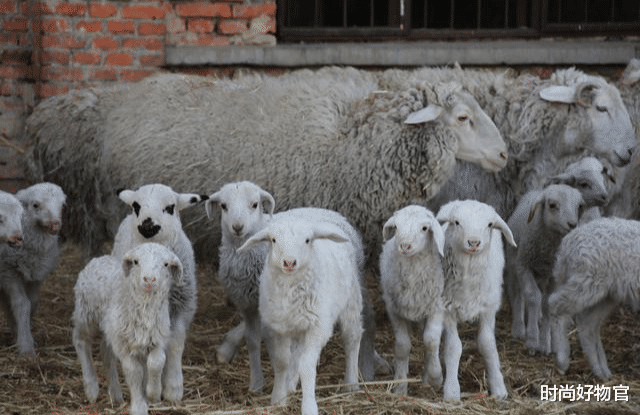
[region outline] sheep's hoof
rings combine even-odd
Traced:
[[[20,352],[18,356],[19,356],[19,358],[27,360],[33,360],[37,359],[37,353],[34,351],[27,351],[23,352]]]
[[[375,370],[375,374],[380,376],[389,375],[392,373],[392,369],[390,364],[388,363],[386,359],[381,356],[376,352],[375,351],[374,360]]]
[[[356,384],[349,384],[340,387],[338,392],[341,393],[348,393],[355,392],[361,390],[360,385]]]
[[[237,348],[231,345],[225,342],[219,346],[216,350],[216,358],[218,363],[222,364],[226,364],[231,362],[237,352]]]

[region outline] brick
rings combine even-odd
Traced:
[[[130,34],[134,33],[134,23],[131,21],[113,20],[108,22],[108,30],[115,34]]]
[[[226,36],[206,35],[198,35],[191,32],[173,35],[169,39],[169,44],[177,46],[229,46],[230,38]]]
[[[88,79],[94,80],[109,81],[113,81],[117,80],[117,73],[115,69],[93,69],[88,72]]]
[[[0,33],[0,44],[4,46],[3,47],[13,46],[17,46],[22,43],[20,43],[20,39],[19,35],[15,34],[6,34]]]
[[[31,59],[32,53],[26,50],[20,49],[6,49],[0,53],[0,62],[7,64],[11,63],[18,64],[31,64]]]
[[[276,9],[276,4],[271,2],[262,3],[250,5],[233,5],[233,17],[235,18],[252,19],[264,15],[271,17],[275,17]]]
[[[185,20],[179,17],[172,13],[167,15],[165,21],[167,29],[169,33],[182,33],[186,31],[186,24]]]
[[[70,54],[66,51],[54,51],[46,50],[42,52],[42,58],[41,63],[46,64],[54,64],[67,65],[70,60]]]
[[[91,17],[105,18],[114,16],[117,12],[117,8],[112,4],[92,3],[89,7],[89,13]]]
[[[14,0],[9,0],[5,1],[0,1],[0,13],[6,14],[15,12],[16,10],[16,1]]]
[[[102,30],[102,21],[97,20],[89,21],[84,20],[82,21],[78,21],[76,24],[76,28],[81,31],[92,33],[98,32]]]
[[[15,17],[17,18],[8,19],[4,22],[3,26],[3,30],[7,32],[28,32],[28,19],[25,17]]]
[[[58,18],[49,18],[47,19],[35,19],[33,22],[33,30],[37,32],[45,33],[66,32],[71,30],[70,26],[67,20]]]
[[[117,41],[114,39],[106,37],[98,37],[93,39],[93,46],[98,49],[105,50],[111,50],[115,49],[119,46]]]
[[[122,44],[123,48],[137,49],[156,50],[164,50],[164,42],[160,39],[131,38],[129,39],[124,39]]]
[[[276,23],[274,19],[265,16],[253,19],[250,24],[250,29],[254,32],[260,34],[275,33],[276,29]]]
[[[12,81],[4,80],[3,81],[0,85],[0,95],[3,96],[9,96],[20,95],[21,89],[20,87],[19,89],[19,85]]]
[[[27,65],[4,64],[0,64],[0,78],[11,79],[19,79],[26,78],[28,74]]]
[[[83,73],[82,69],[78,68],[66,68],[54,66],[46,66],[42,68],[41,75],[43,80],[55,80],[74,81],[78,81],[83,79]]]
[[[138,34],[143,35],[163,35],[167,31],[165,24],[159,23],[145,23],[147,22],[138,24]]]
[[[68,34],[51,34],[42,36],[41,46],[45,48],[62,48],[69,49],[84,48],[86,42],[75,37],[75,36]]]
[[[139,69],[135,69],[133,70],[123,70],[121,73],[121,80],[124,81],[135,82],[157,73],[157,70]]]
[[[164,65],[165,63],[165,56],[163,55],[144,55],[139,57],[139,61],[141,66],[149,66],[160,67]]]
[[[247,21],[241,21],[235,20],[237,21],[221,21],[218,25],[218,32],[222,34],[229,35],[239,34],[245,32],[247,29]]]
[[[128,66],[132,64],[134,60],[133,54],[128,53],[113,53],[108,55],[106,59],[106,64],[113,66]]]
[[[87,5],[80,3],[61,3],[56,6],[56,11],[57,13],[66,15],[71,17],[75,17],[79,16],[84,15],[87,9]]]
[[[68,92],[70,88],[65,85],[57,85],[50,83],[42,83],[36,89],[36,95],[41,98],[47,98],[53,96],[64,94]]]
[[[33,5],[33,12],[34,16],[41,16],[47,14],[51,14],[53,13],[48,3],[38,2]],[[30,2],[23,2],[20,6],[21,14],[29,14],[29,10]]]
[[[223,17],[228,18],[232,16],[231,9],[228,4],[220,3],[196,2],[191,2],[187,3],[182,3],[175,6],[179,16],[186,17]]]
[[[206,19],[192,19],[188,21],[188,31],[198,33],[210,33],[214,31],[214,24],[212,20]]]
[[[128,6],[124,7],[121,11],[121,15],[123,18],[146,19],[163,19],[165,15],[165,11],[162,7],[147,5],[136,5],[132,6]]]
[[[95,65],[100,63],[101,57],[101,53],[81,52],[76,52],[73,57],[75,63],[86,65]]]

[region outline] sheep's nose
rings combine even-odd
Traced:
[[[480,245],[480,241],[478,240],[468,240],[468,246],[472,248],[478,248]]]
[[[148,239],[154,237],[160,231],[161,227],[160,225],[154,225],[152,218],[146,218],[142,223],[142,224],[138,226],[139,233],[144,237]]]
[[[570,229],[573,229],[577,227],[577,222],[571,221],[572,222],[568,222],[567,224]]]
[[[61,220],[57,218],[54,218],[50,220],[49,225],[49,229],[51,233],[56,233],[60,231],[62,225]]]
[[[14,247],[18,247],[22,246],[23,240],[22,235],[20,234],[12,234],[8,239],[8,243],[9,245]]]
[[[406,252],[410,250],[411,248],[411,244],[405,243],[404,243],[400,245],[400,249],[404,252]]]
[[[508,152],[504,151],[499,154],[500,158],[504,160],[508,160]]]
[[[291,270],[296,266],[297,262],[294,258],[294,260],[287,261],[289,260],[283,260],[283,265],[285,269]]]
[[[156,281],[155,277],[148,276],[144,276],[143,279],[144,282],[147,283],[154,283]]]
[[[239,235],[242,233],[244,227],[243,224],[236,224],[232,225],[232,228],[235,233]]]

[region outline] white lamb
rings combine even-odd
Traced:
[[[444,308],[443,300],[444,280],[442,261],[445,239],[443,230],[431,211],[421,206],[411,205],[395,212],[383,227],[383,237],[385,241],[380,258],[380,281],[383,297],[395,337],[395,379],[401,381],[407,378],[411,346],[410,329],[412,323],[419,323],[426,349],[422,381],[439,387],[443,381],[439,353],[440,341],[443,328]],[[407,383],[396,384],[395,391],[399,393],[407,393]]]
[[[445,231],[445,249],[444,262],[445,282],[444,295],[445,307],[444,330],[444,357],[446,372],[444,387],[444,399],[449,400],[460,400],[460,389],[458,378],[459,361],[462,353],[462,346],[457,330],[457,321],[479,321],[478,342],[479,349],[485,360],[488,384],[491,394],[499,398],[507,398],[507,392],[501,372],[495,337],[495,316],[501,304],[504,259],[503,244],[499,232],[503,234],[509,244],[515,246],[512,233],[505,222],[490,205],[472,200],[450,202],[442,206],[436,217]]]
[[[274,370],[274,386],[271,399],[273,404],[285,402],[289,392],[295,389],[299,377],[302,385],[302,415],[314,415],[318,413],[315,397],[316,367],[322,349],[332,335],[335,323],[339,321],[346,352],[346,369],[344,383],[351,389],[356,388],[358,368],[358,353],[363,329],[361,322],[362,300],[356,252],[347,235],[337,226],[320,221],[316,222],[289,217],[272,221],[267,227],[247,240],[239,251],[260,243],[269,243],[269,251],[260,281],[259,304],[263,322],[268,327],[272,343],[272,363]]]
[[[0,246],[0,300],[7,315],[10,329],[17,337],[17,348],[20,355],[35,357],[34,340],[31,331],[31,320],[38,307],[41,284],[55,267],[59,256],[58,234],[61,228],[61,216],[66,197],[61,188],[53,183],[40,183],[17,192],[16,197],[22,204],[24,211],[22,218],[23,240],[21,248],[15,249],[7,245]]]
[[[22,245],[23,238],[22,233],[22,217],[24,210],[19,200],[14,195],[0,190],[0,243],[5,243],[12,247],[18,247]]]
[[[119,198],[132,207],[132,211],[122,222],[115,237],[112,255],[118,259],[123,258],[124,254],[139,244],[150,242],[160,243],[175,253],[182,263],[184,276],[179,284],[174,284],[171,289],[170,312],[172,333],[170,346],[167,350],[166,368],[163,373],[163,383],[165,383],[165,398],[174,402],[181,401],[183,392],[183,382],[181,362],[187,330],[196,311],[197,293],[196,265],[192,245],[182,228],[179,212],[184,209],[207,199],[209,197],[188,193],[177,194],[170,187],[160,184],[151,184],[140,187],[137,191],[124,190],[119,193]]]
[[[159,402],[164,391],[163,372],[170,350],[173,334],[170,317],[170,292],[173,286],[182,284],[183,275],[182,264],[176,255],[163,245],[152,243],[146,243],[137,246],[125,254],[121,262],[110,255],[95,259],[80,273],[75,287],[76,307],[74,314],[74,344],[82,365],[85,390],[93,396],[92,402],[97,395],[98,381],[91,359],[91,347],[86,334],[97,331],[99,326],[105,337],[105,365],[109,371],[109,388],[115,401],[122,401],[122,396],[117,375],[117,359],[121,362],[126,381],[130,390],[132,415],[147,415],[149,403]],[[99,296],[100,291],[108,295]]]
[[[600,331],[603,323],[614,308],[620,304],[626,304],[636,311],[640,309],[640,251],[638,243],[640,239],[640,221],[615,218],[601,218],[580,226],[564,237],[557,254],[557,258],[553,271],[555,289],[548,299],[550,316],[552,323],[552,343],[555,354],[555,363],[561,373],[566,373],[570,362],[570,347],[567,330],[572,317],[575,317],[579,341],[595,376],[603,380],[609,380],[612,375],[608,367],[606,355],[603,348]]]

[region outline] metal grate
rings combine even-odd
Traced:
[[[375,0],[277,0],[278,20],[278,33],[280,41],[373,40],[398,39],[483,38],[499,37],[503,38],[536,37],[557,33],[566,36],[636,34],[640,32],[640,1],[626,0]]]

